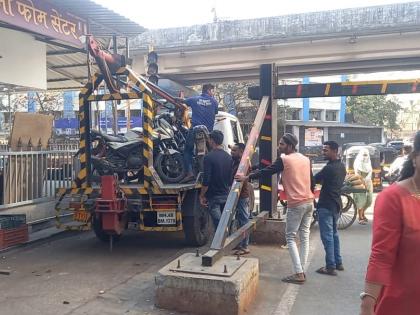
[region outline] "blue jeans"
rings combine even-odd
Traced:
[[[318,213],[318,217],[320,232],[321,239],[326,253],[326,268],[331,269],[336,269],[336,266],[342,264],[342,258],[340,254],[340,246],[339,237],[337,229],[337,223],[340,213],[336,211],[323,208],[317,209]]]
[[[194,148],[194,141],[195,133],[193,129],[189,129],[186,139],[185,147],[183,157],[185,169],[186,173],[192,173],[193,158],[194,152],[193,154]]]
[[[249,198],[239,198],[237,203],[236,210],[236,217],[238,221],[239,225],[239,227],[241,227],[245,225],[249,222],[249,215],[250,217],[249,210]],[[238,245],[242,248],[246,249],[248,247],[249,241],[249,235]]]
[[[209,213],[211,217],[213,222],[214,228],[216,231],[220,220],[227,198],[227,196],[217,196],[215,197],[208,197],[208,205]]]

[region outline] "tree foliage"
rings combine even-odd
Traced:
[[[34,100],[36,104],[36,111],[40,113],[47,114],[51,114],[57,111],[62,110],[63,106],[63,93],[59,91],[50,91],[46,92],[36,92],[34,96]],[[25,93],[19,93],[15,94],[11,94],[10,101],[10,111],[13,113],[17,111],[27,111],[28,107],[28,95]],[[9,106],[7,98],[7,95],[2,95],[0,102],[0,111],[9,111]]]
[[[391,131],[399,130],[400,128],[397,122],[397,118],[399,113],[402,108],[400,102],[394,97],[388,97],[384,95],[370,95],[368,96],[349,96],[347,99],[347,112],[352,113],[354,118],[355,123],[379,126]]]

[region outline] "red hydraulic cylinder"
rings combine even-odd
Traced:
[[[96,199],[96,205],[95,210],[97,218],[101,219],[103,231],[107,232],[110,234],[121,234],[124,228],[123,215],[125,211],[126,207],[126,200],[119,197],[118,192],[117,178],[111,175],[101,176],[101,198]]]

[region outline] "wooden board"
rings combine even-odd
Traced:
[[[48,141],[52,135],[53,121],[54,117],[51,115],[47,115],[32,113],[15,112],[13,126],[11,136],[9,140],[9,145],[12,151],[21,151],[27,150],[29,141],[31,142],[33,148],[37,148],[39,142],[41,142],[41,149],[47,149],[48,145]],[[21,144],[19,147],[19,138]]]

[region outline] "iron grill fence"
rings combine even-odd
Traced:
[[[77,167],[78,160],[74,158],[77,151],[68,149],[66,150],[32,151],[10,152],[0,152],[0,190],[1,194],[0,201],[0,209],[20,205],[43,201],[51,200],[55,197],[55,193],[58,188],[70,188],[75,175],[75,167]]]

